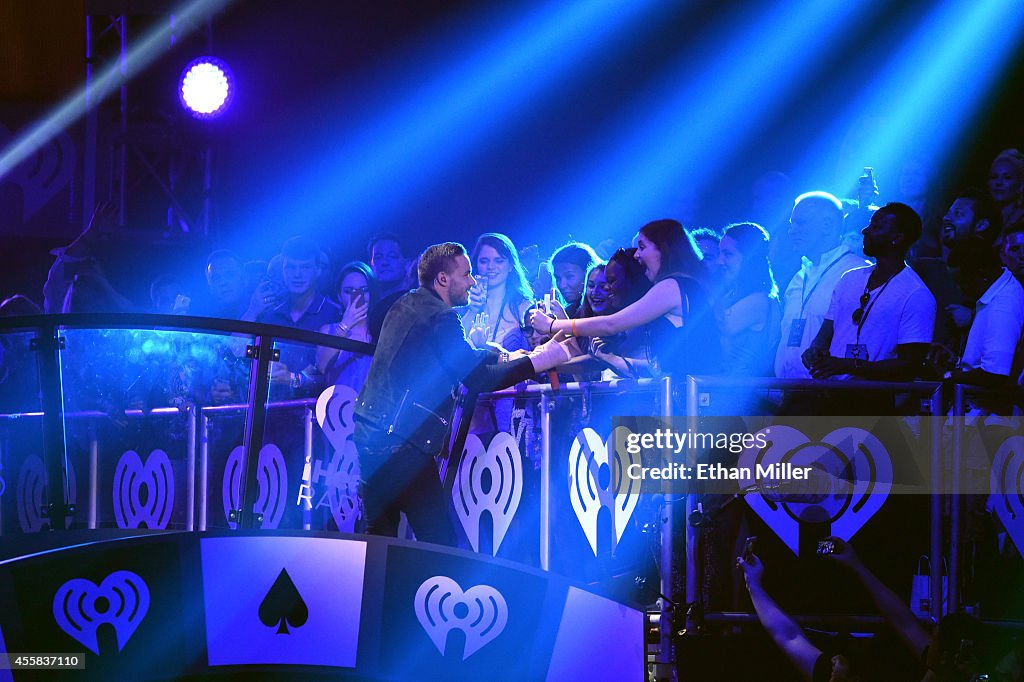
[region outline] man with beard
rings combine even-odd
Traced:
[[[935,299],[919,276],[905,264],[907,251],[921,235],[922,223],[916,212],[907,205],[893,202],[878,209],[862,232],[864,253],[876,259],[876,265],[853,269],[844,274],[833,292],[830,306],[816,337],[802,359],[816,379],[857,377],[869,380],[910,380],[918,374],[932,338],[936,309]]]
[[[942,242],[948,251],[947,261],[967,300],[976,301],[959,368],[950,372],[950,378],[958,382],[991,387],[1003,387],[1014,384],[1021,368],[1015,365],[1015,356],[1024,326],[1024,289],[1011,272],[1001,266],[995,246],[1001,231],[1001,216],[986,194],[975,188],[959,193],[943,220]],[[961,314],[970,321],[970,309]]]
[[[433,455],[441,448],[447,433],[456,390],[461,382],[472,391],[496,390],[524,381],[571,358],[572,353],[559,336],[530,352],[502,353],[476,349],[468,342],[460,317],[453,308],[468,305],[469,289],[476,284],[465,248],[459,243],[444,243],[428,247],[421,257],[417,273],[420,287],[397,300],[385,318],[368,377],[356,403],[354,440],[358,448],[361,473],[360,492],[368,522],[368,533],[396,535],[400,512],[405,512],[418,540],[454,545],[454,533]]]

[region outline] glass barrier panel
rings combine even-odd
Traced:
[[[30,346],[36,332],[11,332],[0,334],[0,534],[6,540],[47,528],[49,523],[41,511],[45,501],[46,474],[43,458],[44,446],[36,354]]]
[[[272,364],[266,426],[257,467],[258,488],[256,509],[262,516],[261,527],[265,529],[296,529],[356,531],[359,512],[357,493],[358,465],[352,437],[351,409],[371,359],[369,355],[335,353],[313,345],[279,340],[275,345],[281,352],[280,361]],[[241,419],[235,422],[229,413],[209,411],[209,448],[210,478],[206,489],[210,497],[206,517],[209,528],[236,526],[230,519],[231,510],[240,508],[240,485],[243,463]],[[354,373],[344,371],[346,367],[362,368]]]
[[[237,405],[244,419],[250,361],[245,352],[251,338],[192,331],[71,329],[63,333],[66,344],[60,355],[66,414],[66,437],[70,476],[74,470],[74,497],[78,500],[72,524],[79,528],[192,530],[198,528],[197,494],[200,475],[198,414],[204,408],[225,404]]]

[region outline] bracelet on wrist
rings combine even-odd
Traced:
[[[552,318],[551,322],[549,326],[549,330],[548,334],[552,335],[554,334],[553,327],[555,322],[555,318]]]
[[[343,323],[339,323],[338,328],[342,335],[346,337],[350,334],[351,328]]]

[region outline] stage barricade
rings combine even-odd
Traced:
[[[960,417],[986,401],[986,393],[957,385],[944,403],[940,384],[687,377],[587,383],[527,384],[479,396],[463,396],[450,440],[437,462],[462,548],[486,562],[512,562],[633,606],[645,604],[661,637],[648,648],[649,662],[670,663],[674,636],[700,632],[742,606],[744,594],[732,564],[745,536],[757,535],[768,565],[810,584],[821,577],[819,567],[805,562],[819,534],[834,533],[893,559],[892,586],[911,577],[905,559],[928,555],[928,593],[914,608],[933,619],[976,603],[978,590],[966,577],[965,528],[976,501],[992,492],[993,511],[1012,543],[1024,545],[1023,502],[1024,438],[1016,421],[979,425]],[[334,337],[265,325],[154,315],[61,316],[0,321],[3,350],[0,401],[0,561],[89,542],[172,532],[205,531],[221,537],[283,534],[294,537],[360,533],[365,526],[358,497],[358,454],[352,441],[355,389],[342,385],[313,390],[274,369],[284,362],[293,372],[307,365],[319,345],[370,354],[373,347]],[[662,467],[725,463],[738,470],[754,461],[814,464],[807,446],[849,449],[844,472],[817,467],[830,476],[826,492],[739,479],[722,486],[686,481],[634,481],[629,466]],[[627,436],[659,430],[758,433],[775,428],[772,445],[728,453],[719,448],[646,448],[638,455],[625,446]],[[796,613],[816,610],[809,594],[779,600]],[[903,465],[916,467],[918,483],[901,489]]]

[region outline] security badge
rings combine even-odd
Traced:
[[[866,344],[847,344],[845,358],[850,359],[865,361],[869,360],[868,351]]]
[[[801,347],[807,320],[803,318],[799,319],[794,319],[791,325],[789,337],[787,345],[790,347]]]

